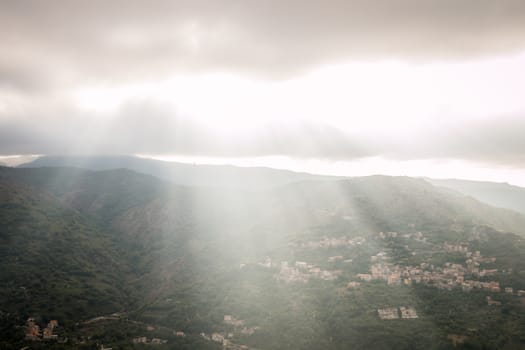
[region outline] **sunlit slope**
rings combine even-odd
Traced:
[[[145,240],[148,247],[159,239],[177,238],[187,240],[199,237],[247,239],[253,236],[258,239],[279,240],[284,236],[321,224],[336,218],[355,228],[369,231],[418,229],[463,224],[487,225],[497,230],[525,234],[525,217],[512,211],[494,208],[454,192],[436,187],[423,180],[404,177],[373,176],[336,181],[303,181],[267,190],[212,189],[180,186],[149,176],[122,169],[107,171],[90,171],[68,168],[3,169],[4,177],[25,183],[50,193],[66,206],[81,212],[85,216],[113,231],[120,232],[134,242]]]
[[[171,181],[181,185],[227,187],[241,189],[266,189],[276,186],[281,186],[295,182],[312,180],[316,181],[321,180],[325,181],[340,180],[345,178],[333,176],[325,176],[281,170],[259,167],[241,167],[217,165],[194,165],[182,163],[170,162],[127,156],[44,156],[28,163],[23,164],[19,167],[72,167],[95,170],[129,169],[140,173],[152,175],[162,179]],[[525,213],[525,189],[516,186],[500,183],[450,179],[444,180],[425,178],[425,180],[434,185],[450,189],[495,207],[505,208]]]
[[[371,176],[339,181],[322,183],[308,182],[293,184],[276,191],[283,200],[288,201],[289,206],[307,206],[311,208],[321,208],[329,211],[333,214],[339,214],[347,216],[353,220],[362,220],[377,230],[394,229],[404,230],[409,229],[421,229],[421,225],[435,225],[440,226],[465,223],[491,226],[495,229],[520,234],[525,234],[525,216],[510,210],[495,208],[454,191],[434,186],[424,180],[406,177]]]
[[[19,167],[72,167],[95,170],[129,169],[140,173],[152,175],[162,179],[171,181],[181,185],[224,187],[250,189],[262,189],[308,179],[321,180],[327,180],[338,179],[338,177],[316,175],[305,173],[259,167],[241,167],[225,165],[197,165],[148,159],[130,156],[44,156]]]
[[[127,170],[93,171],[65,168],[38,168],[34,169],[5,169],[4,173],[19,181],[24,182],[53,194],[64,205],[81,212],[90,219],[116,232],[120,232],[119,237],[148,247],[166,240],[176,239],[180,242],[197,238],[234,239],[237,243],[247,239],[266,240],[268,245],[276,244],[287,236],[337,219],[344,223],[343,227],[374,232],[389,230],[416,230],[449,227],[455,224],[486,225],[497,230],[525,234],[525,217],[512,211],[494,208],[454,192],[434,186],[423,180],[404,177],[373,176],[337,181],[303,181],[267,190],[212,189],[181,186]]]

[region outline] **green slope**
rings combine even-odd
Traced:
[[[303,180],[328,180],[339,179],[341,177],[316,175],[312,174],[260,167],[242,167],[226,165],[200,165],[165,161],[127,156],[44,156],[28,163],[22,164],[21,168],[56,167],[73,167],[92,170],[111,170],[124,168],[141,173],[155,176],[162,179],[174,182],[180,185],[196,186],[227,187],[241,189],[247,189],[268,188]]]
[[[392,287],[381,281],[366,282],[357,290],[347,290],[346,283],[356,280],[356,274],[369,272],[372,255],[386,251],[392,264],[415,265],[425,261],[440,266],[447,262],[464,263],[465,257],[460,254],[443,252],[444,243],[460,244],[497,260],[481,268],[497,268],[499,272],[493,277],[504,286],[525,289],[525,242],[512,232],[523,235],[524,217],[516,213],[491,207],[451,191],[435,187],[425,181],[411,178],[374,176],[340,181],[302,181],[266,190],[251,190],[185,187],[127,170],[93,171],[68,168],[46,168],[22,169],[0,168],[0,209],[2,264],[2,314],[3,344],[29,345],[21,340],[23,319],[31,315],[60,319],[72,340],[64,347],[75,348],[81,345],[73,339],[89,335],[86,346],[96,346],[97,341],[122,349],[133,348],[131,338],[138,336],[160,337],[169,343],[158,348],[203,348],[216,346],[199,333],[234,332],[233,342],[258,349],[389,349],[451,349],[448,334],[466,334],[470,348],[497,348],[523,345],[525,320],[519,297],[490,294],[505,305],[499,309],[486,307],[486,292],[476,290],[467,295],[460,290],[445,291],[422,285]],[[267,257],[277,262],[307,261],[324,270],[341,269],[343,275],[331,281],[315,280],[303,284],[285,283],[278,280],[279,267],[266,268],[260,265]],[[412,305],[419,311],[419,320],[386,322],[378,319],[376,309],[393,305]],[[364,239],[361,245],[316,249],[301,248],[304,244],[326,238]],[[231,314],[244,320],[247,328],[258,327],[252,336],[224,324],[222,316]],[[121,310],[127,312],[118,320],[75,325],[88,317],[104,315]],[[352,263],[329,263],[329,256],[342,256]],[[412,240],[404,236],[422,232],[426,241]],[[397,237],[381,238],[379,232],[399,231]],[[179,330],[186,332],[187,338],[179,339],[172,333]],[[414,341],[414,332],[425,335]],[[154,325],[154,331],[148,331],[145,325]]]
[[[123,273],[128,270],[119,258],[112,239],[77,211],[65,206],[50,193],[4,175],[12,170],[0,169],[0,260],[1,270],[0,307],[3,326],[12,329],[13,324],[22,325],[27,317],[38,317],[44,319],[60,319],[63,329],[72,330],[76,322],[96,316],[115,312],[125,309],[132,300],[127,290],[121,287],[124,280]],[[23,337],[23,333],[17,333],[16,338]]]

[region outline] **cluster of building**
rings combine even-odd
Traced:
[[[423,235],[421,232],[410,233],[406,234],[400,234],[396,232],[379,232],[379,238],[384,239],[396,238],[401,237],[407,239],[413,239],[419,241],[426,242],[427,239]]]
[[[357,288],[361,286],[361,283],[360,282],[352,281],[348,283],[347,286],[348,289],[353,289]]]
[[[467,246],[460,243],[458,244],[453,244],[446,242],[443,244],[443,248],[446,252],[455,253],[468,253],[468,248]]]
[[[156,338],[148,339],[147,337],[143,336],[141,337],[137,337],[132,340],[134,344],[146,344],[157,345],[166,344],[168,341],[164,339]]]
[[[244,325],[244,320],[237,319],[231,315],[224,315],[223,320],[224,323],[228,325],[230,325],[234,327],[240,327]]]
[[[471,274],[478,275],[481,277],[493,275],[497,274],[497,269],[480,270],[480,263],[494,263],[497,259],[493,257],[482,257],[479,251],[474,252],[466,251],[466,271]]]
[[[227,325],[234,327],[234,332],[223,332],[224,333],[215,332],[209,335],[205,333],[200,334],[204,339],[218,343],[220,343],[224,348],[234,350],[245,350],[249,349],[249,346],[237,344],[233,342],[234,334],[235,331],[237,331],[244,335],[252,335],[260,327],[249,327],[245,326],[245,321],[238,319],[231,315],[224,315],[223,322]]]
[[[423,233],[418,231],[418,232],[409,233],[401,234],[397,232],[379,232],[378,236],[379,236],[380,239],[385,240],[396,238],[410,239],[421,242],[427,242],[427,237],[424,236]]]
[[[393,265],[387,262],[379,261],[372,265],[370,274],[357,274],[358,278],[365,281],[378,280],[386,280],[388,285],[402,285],[400,284],[410,285],[413,283],[421,283],[434,286],[441,289],[451,289],[460,286],[463,290],[468,291],[474,288],[479,288],[488,290],[494,292],[500,292],[499,282],[492,281],[488,282],[483,282],[475,280],[465,280],[465,274],[475,274],[474,269],[455,263],[447,263],[442,267],[436,267],[427,263],[421,263],[420,266],[405,266]],[[486,271],[491,274],[496,273],[491,270],[478,271],[479,276],[489,275]]]
[[[254,326],[256,327],[246,327],[245,325],[245,321],[243,320],[237,319],[231,315],[224,315],[223,322],[228,325],[232,326],[236,329],[234,330],[239,330],[241,334],[247,335],[251,335],[260,327]]]
[[[492,263],[496,261],[496,258],[490,257],[483,257],[479,251],[473,252],[468,251],[468,248],[462,244],[451,244],[445,243],[444,248],[446,251],[464,253],[466,257],[465,265],[447,262],[441,267],[436,267],[428,263],[422,263],[418,266],[401,266],[391,264],[385,252],[381,252],[376,255],[371,257],[372,264],[370,273],[361,274],[357,274],[357,278],[363,281],[382,280],[386,280],[388,285],[410,285],[413,283],[420,283],[433,286],[442,289],[450,290],[454,288],[460,288],[466,292],[476,289],[480,289],[497,293],[503,291],[498,281],[482,281],[470,279],[466,279],[465,276],[473,276],[484,277],[498,274],[498,269],[479,269],[481,263]],[[511,287],[507,287],[503,290],[509,294],[514,294],[514,289]],[[515,293],[520,296],[525,295],[525,291],[520,290]]]
[[[499,282],[495,281],[486,282],[482,282],[474,280],[466,280],[462,282],[461,283],[461,287],[463,291],[468,292],[474,289],[474,288],[478,289],[482,289],[487,291],[492,292],[498,293],[501,292],[501,288]],[[450,289],[454,287],[455,286],[452,286],[447,289]]]
[[[31,317],[26,320],[26,339],[35,341],[42,340],[57,340],[58,336],[55,332],[58,325],[58,320],[50,320],[46,327],[41,330],[39,325],[34,318]]]
[[[227,346],[230,344],[230,340],[227,339],[223,334],[219,333],[212,333],[211,336],[211,340],[215,342],[221,343],[223,346]],[[230,337],[233,337],[233,334],[229,334]]]
[[[316,278],[326,280],[334,280],[341,276],[343,272],[342,270],[324,270],[312,264],[309,264],[305,262],[297,261],[294,266],[290,266],[287,262],[282,262],[280,271],[276,277],[279,280],[287,282],[299,282],[306,283],[312,278]]]
[[[354,260],[352,259],[346,259],[342,256],[330,256],[332,257],[328,257],[327,261],[331,263],[335,263],[339,262],[350,263]]]
[[[412,307],[404,307],[403,306],[399,307],[401,318],[406,319],[413,319],[418,318],[418,316],[414,308]]]
[[[312,249],[323,248],[329,248],[348,247],[357,246],[362,244],[366,242],[366,239],[362,237],[351,238],[343,237],[328,237],[324,236],[318,241],[314,241],[295,243],[290,243],[290,246],[294,248]]]
[[[415,319],[419,317],[413,307],[408,307],[402,306],[400,307],[392,307],[379,309],[377,310],[379,318],[383,320],[400,319],[398,318],[407,319]]]
[[[209,340],[223,344],[225,346],[233,345],[232,339],[234,336],[234,332],[222,333],[215,332],[208,336],[204,333],[201,333],[201,336],[208,340]],[[246,335],[253,335],[258,328],[259,330],[259,327],[243,327],[240,331],[241,334]]]
[[[248,346],[239,344],[232,342],[231,338],[233,338],[233,333],[223,334],[225,333],[213,333],[209,335],[208,335],[204,333],[199,334],[205,339],[209,341],[212,341],[217,343],[222,344],[223,348],[233,350],[248,350],[249,348]]]
[[[487,305],[490,306],[500,306],[502,302],[494,300],[489,296],[486,297],[487,303]]]

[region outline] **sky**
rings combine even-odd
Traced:
[[[5,0],[0,1],[0,162],[13,163],[31,155],[62,154],[132,154],[159,159],[248,166],[259,165],[328,174],[355,176],[377,174],[464,178],[505,182],[525,186],[525,2],[518,0],[344,0],[189,1]]]

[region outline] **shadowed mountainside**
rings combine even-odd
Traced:
[[[201,165],[171,162],[128,156],[44,156],[28,163],[23,164],[18,167],[73,167],[94,170],[107,170],[123,168],[146,174],[152,175],[162,179],[171,181],[181,185],[198,186],[228,187],[249,189],[266,188],[282,185],[303,180],[321,180],[338,179],[338,177],[317,175],[260,167],[242,167],[226,165]]]

